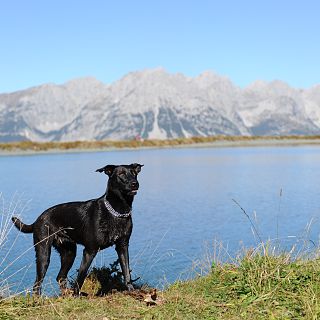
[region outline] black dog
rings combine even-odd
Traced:
[[[129,240],[132,230],[132,220],[131,213],[133,200],[139,187],[137,176],[143,165],[135,163],[130,165],[108,165],[95,171],[103,172],[109,176],[107,189],[103,197],[83,202],[72,202],[57,205],[48,209],[41,214],[33,224],[29,225],[24,224],[16,217],[12,218],[14,225],[21,231],[25,233],[33,233],[36,256],[36,278],[33,288],[35,294],[41,294],[41,285],[45,276],[50,260],[51,249],[52,245],[59,253],[61,257],[61,268],[56,278],[62,291],[67,287],[67,276],[76,256],[76,244],[84,245],[83,256],[73,293],[78,295],[91,264],[98,251],[111,246],[115,244],[126,286],[128,290],[133,290],[129,267],[129,257],[128,250]]]

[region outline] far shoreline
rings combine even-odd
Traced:
[[[164,140],[133,140],[113,141],[109,140],[101,141],[85,141],[63,142],[35,142],[27,141],[7,143],[0,143],[0,156],[35,155],[45,154],[99,152],[118,151],[139,150],[179,148],[218,148],[241,147],[259,147],[304,146],[312,145],[313,146],[320,146],[320,136],[243,136],[213,136],[209,137],[201,137],[183,138]]]

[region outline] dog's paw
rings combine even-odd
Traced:
[[[134,288],[132,284],[130,283],[126,285],[128,291],[134,291]]]

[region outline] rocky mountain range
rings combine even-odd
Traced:
[[[320,134],[320,85],[307,89],[296,89],[281,81],[266,82],[258,81],[243,89],[236,86],[227,78],[211,72],[205,72],[194,78],[179,74],[171,74],[160,68],[130,73],[112,84],[105,84],[93,78],[76,79],[62,85],[46,84],[17,92],[0,94],[0,141],[4,142],[25,140],[40,141],[62,141],[116,139],[134,139],[135,137],[164,139],[168,138],[198,136],[222,135],[309,135]]]

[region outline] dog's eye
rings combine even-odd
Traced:
[[[124,172],[121,172],[120,174],[119,172],[119,176],[121,180],[125,180],[126,178],[126,174]]]

